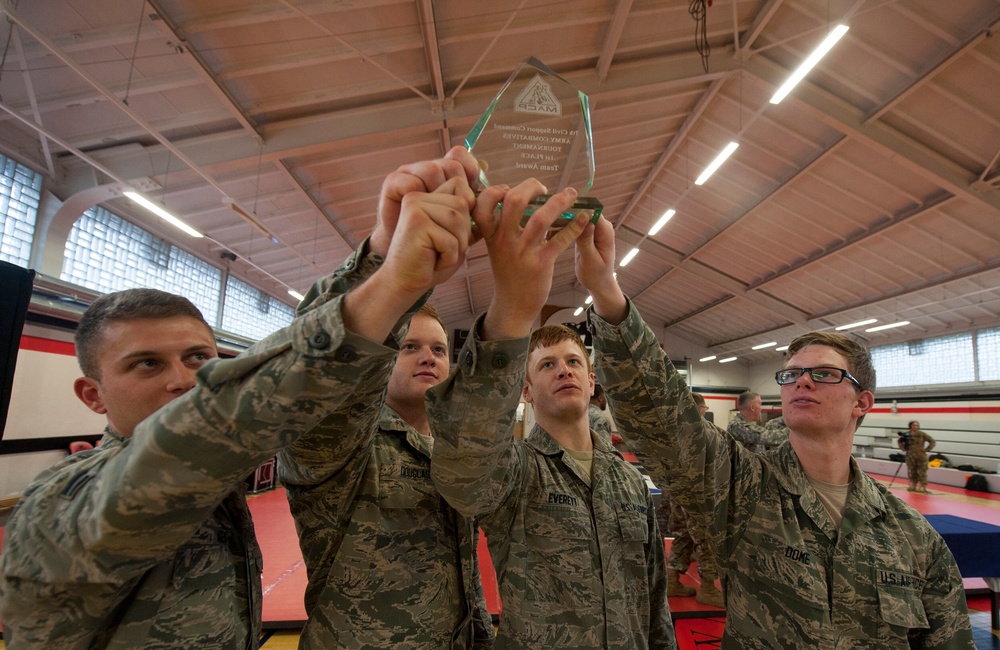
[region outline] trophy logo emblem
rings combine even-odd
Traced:
[[[516,98],[514,105],[514,112],[554,116],[562,116],[562,105],[553,92],[551,86],[542,79],[537,73],[532,80]]]

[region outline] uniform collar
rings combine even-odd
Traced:
[[[819,526],[821,521],[828,520],[823,506],[815,492],[809,484],[799,459],[791,444],[786,443],[765,457],[782,489],[786,492],[800,497],[800,505],[814,520]],[[840,531],[841,536],[856,527],[857,522],[866,521],[882,516],[887,509],[879,487],[876,482],[862,471],[855,459],[851,457],[850,462],[854,483],[849,493]]]
[[[415,450],[430,458],[433,442],[419,433],[416,429],[411,426],[396,412],[388,404],[383,404],[380,416],[379,427],[381,431],[403,437],[409,445]]]

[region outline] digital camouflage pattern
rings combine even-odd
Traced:
[[[727,429],[729,435],[742,444],[749,450],[755,452],[761,452],[766,450],[765,439],[766,432],[765,426],[757,422],[748,421],[741,413],[737,412],[732,417],[729,422]]]
[[[436,435],[431,472],[440,491],[462,514],[479,517],[498,578],[503,609],[497,639],[497,648],[677,648],[666,598],[664,544],[658,530],[652,498],[642,476],[599,436],[592,434],[594,449],[592,475],[588,475],[545,431],[536,425],[525,442],[513,438],[516,409],[525,376],[527,339],[482,342],[478,338],[476,324],[461,353],[459,363],[445,382],[428,392],[428,408]]]
[[[300,648],[461,648],[493,646],[493,628],[480,581],[477,556],[478,530],[473,521],[457,514],[437,492],[430,475],[431,443],[383,403],[392,365],[374,366],[360,359],[352,366],[359,379],[350,394],[319,424],[278,455],[278,474],[287,492],[309,578],[305,599],[308,621],[301,634]],[[369,277],[383,261],[363,244],[338,272],[314,285],[300,306],[299,313],[309,313]],[[396,342],[405,337],[408,316],[396,326]]]
[[[242,490],[243,479],[260,464],[323,419],[359,383],[358,363],[374,369],[392,367],[392,352],[343,330],[339,298],[300,318],[233,359],[208,361],[197,373],[197,386],[140,423],[127,441],[109,435],[96,450],[73,455],[40,475],[26,490],[7,525],[2,560],[0,603],[6,647],[10,649],[211,648],[240,650],[257,647],[260,633],[261,560]]]
[[[725,583],[727,617],[722,648],[818,648],[823,649],[974,648],[961,577],[948,547],[921,515],[862,472],[851,458],[854,480],[839,533],[806,478],[793,447],[787,444],[768,454],[753,454],[703,421],[684,380],[665,357],[655,337],[632,305],[627,320],[616,328],[590,313],[599,379],[609,393],[614,418],[637,422],[642,436],[630,436],[630,442],[655,482],[665,485],[690,516],[708,526]]]
[[[770,420],[765,424],[764,443],[766,448],[776,448],[788,440],[790,432],[784,421],[783,416]]]
[[[719,576],[713,544],[709,543],[707,539],[709,533],[705,530],[696,528],[678,503],[665,493],[668,501],[670,528],[670,532],[674,537],[667,560],[667,567],[681,573],[686,573],[696,553],[698,560],[697,569],[702,582],[714,582]]]
[[[590,404],[588,408],[588,416],[590,428],[606,441],[610,444],[612,433],[610,423],[608,419],[600,408],[594,404]]]

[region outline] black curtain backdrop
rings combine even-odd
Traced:
[[[20,340],[30,301],[35,272],[0,260],[0,327],[0,434],[5,426],[10,402],[14,372],[18,354]]]

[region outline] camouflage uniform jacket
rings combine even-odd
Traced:
[[[525,442],[512,437],[526,359],[526,339],[480,342],[474,328],[449,379],[428,393],[428,408],[436,434],[432,471],[440,492],[465,516],[479,516],[498,578],[503,609],[497,640],[497,648],[677,648],[666,598],[664,543],[658,531],[652,498],[642,476],[599,436],[592,432],[594,449],[592,478],[538,425]]]
[[[391,367],[392,354],[343,330],[339,301],[334,301],[255,345],[236,359],[210,361],[197,372],[197,386],[140,423],[127,441],[108,436],[96,450],[75,454],[44,472],[27,488],[7,526],[2,559],[0,599],[7,649],[181,648],[244,649],[258,647],[261,609],[260,556],[241,486],[247,474],[325,416],[341,395],[350,394],[358,378],[354,362]]]
[[[756,452],[761,452],[765,450],[765,437],[766,433],[765,426],[757,422],[750,422],[740,413],[736,413],[729,422],[727,429],[728,433],[736,440],[744,445],[748,450]]]
[[[478,529],[474,522],[457,514],[437,492],[430,477],[431,443],[383,403],[391,368],[372,368],[360,362],[354,369],[360,378],[353,393],[325,421],[278,455],[278,474],[287,492],[309,578],[305,599],[308,621],[300,637],[300,648],[410,647],[429,648],[492,647],[493,628],[480,581],[477,553]],[[370,276],[383,260],[362,245],[337,273],[315,285],[300,307],[300,313],[307,313]],[[406,333],[402,323],[396,329],[397,341]]]
[[[766,455],[753,454],[703,421],[684,381],[662,353],[655,337],[632,306],[628,319],[616,328],[591,314],[599,379],[609,392],[626,398],[612,401],[614,416],[642,423],[641,436],[629,440],[656,482],[663,482],[691,517],[706,519],[720,568],[728,578],[725,588],[727,611],[723,648],[810,648],[825,649],[872,648],[974,648],[961,577],[945,542],[916,511],[864,474],[851,458],[854,481],[838,533],[814,489],[809,485],[793,447],[789,443]]]
[[[596,432],[601,437],[610,444],[612,432],[610,423],[603,410],[594,404],[588,406],[588,416],[590,428]]]

